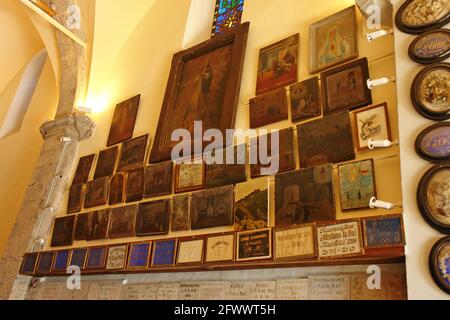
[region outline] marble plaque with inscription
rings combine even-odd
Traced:
[[[350,221],[348,222],[344,222],[317,227],[317,232],[318,254],[320,259],[322,259],[360,255],[364,253],[362,242],[361,230],[359,221]]]
[[[405,274],[382,272],[381,277],[380,287],[376,288],[376,283],[368,282],[369,274],[351,274],[351,300],[406,300],[407,298],[406,281]]]
[[[199,293],[199,297],[203,300],[223,300],[224,292],[224,282],[218,281],[213,281],[209,282],[201,282],[200,284]]]
[[[63,291],[66,287],[66,282],[43,282],[37,284],[36,287],[30,290],[27,297],[27,300],[60,300]]]
[[[157,291],[157,300],[177,300],[178,298],[179,286],[180,288],[179,283],[168,283],[164,284],[160,284]]]
[[[308,292],[309,296],[309,300],[350,300],[350,275],[319,275],[317,276],[312,276],[308,277],[309,283],[309,287]]]
[[[184,283],[180,283],[179,286],[178,296],[178,300],[199,300],[203,297],[200,296],[200,283],[198,282],[188,282]]]
[[[308,279],[290,279],[286,280],[277,280],[276,296],[276,300],[308,300]]]
[[[95,282],[91,284],[88,294],[87,299],[90,300],[119,300],[120,298],[123,285],[121,282],[111,282],[107,281],[105,282]]]
[[[123,287],[121,295],[121,300],[156,300],[157,297],[158,285],[157,283],[149,283],[147,284],[129,284]]]
[[[248,300],[249,298],[250,290],[250,286],[248,282],[238,281],[233,281],[231,282],[225,282],[223,288],[223,294],[224,300]]]
[[[314,257],[316,256],[315,237],[315,224],[309,224],[291,228],[283,229],[278,229],[274,231],[274,258],[277,260],[287,260]]]
[[[251,300],[275,300],[277,283],[276,281],[256,281],[252,282],[249,282],[249,294],[248,299]]]

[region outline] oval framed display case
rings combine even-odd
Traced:
[[[424,68],[418,73],[413,82],[410,94],[412,103],[417,112],[429,119],[436,121],[442,121],[450,118],[450,90],[449,86],[450,82],[450,63],[437,63]]]
[[[448,0],[407,0],[400,8],[397,12],[395,19],[395,23],[400,30],[406,33],[413,34],[420,34],[443,26],[450,22],[450,6],[448,6]],[[431,1],[434,5],[430,8],[426,3]]]
[[[429,268],[432,276],[437,285],[444,291],[448,294],[450,294],[450,236],[447,236],[438,241],[433,247],[430,253],[429,260]]]
[[[417,191],[417,201],[419,209],[423,217],[428,224],[435,229],[445,234],[450,234],[450,163],[437,165],[428,170],[420,180]]]
[[[415,144],[415,149],[417,154],[421,157],[426,160],[434,163],[449,162],[450,160],[450,123],[446,122],[441,122],[428,127],[421,132],[416,139]]]
[[[439,29],[430,31],[419,36],[410,44],[408,52],[410,57],[412,60],[421,64],[430,64],[442,61],[450,57],[450,30],[446,29]]]

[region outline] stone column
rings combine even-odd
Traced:
[[[8,299],[11,295],[16,298],[26,292],[27,281],[24,277],[19,275],[20,267],[24,253],[39,249],[36,245],[36,239],[47,239],[51,233],[52,222],[62,203],[63,198],[68,186],[78,149],[79,142],[92,136],[95,125],[89,117],[79,114],[69,114],[43,124],[41,128],[41,133],[45,141],[22,203],[22,207],[19,211],[3,256],[0,260],[0,299]]]

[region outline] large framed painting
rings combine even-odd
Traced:
[[[108,147],[130,139],[132,138],[136,119],[138,111],[140,100],[140,94],[117,105],[114,113],[107,143]]]
[[[329,223],[317,226],[317,235],[318,253],[319,259],[329,259],[342,258],[354,256],[359,256],[364,254],[364,246],[362,240],[361,226],[359,220],[355,219],[356,220],[349,220]]]
[[[152,267],[156,267],[173,266],[175,263],[177,247],[178,242],[177,239],[171,239],[167,240],[162,240],[154,242],[152,259],[151,264]]]
[[[122,144],[117,171],[117,172],[121,172],[137,168],[143,166],[144,161],[146,152],[147,143],[149,139],[149,135],[144,135],[125,142]]]
[[[297,171],[279,174],[275,176],[275,225],[278,227],[317,221],[336,220],[336,215],[333,182],[333,164],[328,164],[302,169]]]
[[[411,92],[410,94],[413,105],[417,112],[429,120],[440,121],[448,120],[450,116],[450,63],[442,62],[440,63],[433,64],[421,70],[415,78],[411,87]]]
[[[139,167],[141,168],[134,169],[127,172],[127,176],[125,197],[127,203],[139,201],[143,199],[144,181],[144,167]]]
[[[327,114],[344,110],[349,110],[367,106],[372,104],[372,94],[367,84],[367,80],[369,79],[369,72],[368,61],[366,57],[365,57],[327,71],[321,73],[323,112]]]
[[[264,94],[256,97],[250,100],[249,108],[250,128],[257,128],[261,127],[288,119],[288,107],[287,100],[286,91],[284,87],[278,89]]]
[[[250,164],[250,169],[251,177],[254,178],[271,175],[291,170],[295,170],[296,166],[296,162],[294,152],[293,127],[278,131],[278,140],[274,138],[274,142],[278,144],[278,154],[272,146],[272,141],[274,133],[272,133],[255,138],[250,140],[250,153],[254,150],[258,150],[256,163]],[[265,160],[261,158],[261,150],[267,150],[267,155],[270,159],[269,164],[263,164]],[[266,142],[267,148],[263,147]],[[256,149],[254,148],[256,143]],[[276,166],[277,162],[279,166]]]
[[[83,184],[75,184],[77,185],[72,185],[69,190],[68,200],[67,211],[68,214],[76,213],[81,211],[83,205],[84,193],[85,193],[84,186]]]
[[[103,209],[105,210],[100,210],[89,213],[86,226],[86,241],[99,240],[103,240],[107,238],[107,234],[108,230],[110,215],[110,209]]]
[[[166,234],[169,232],[170,216],[169,199],[165,199],[161,200],[144,203],[140,203],[136,223],[136,235],[139,236],[157,235]]]
[[[446,122],[440,122],[428,127],[421,132],[416,139],[415,144],[415,149],[417,154],[424,159],[431,162],[435,163],[450,162],[450,139],[447,137],[450,137],[450,123]]]
[[[205,186],[206,174],[206,167],[205,163],[197,163],[193,162],[189,163],[185,162],[175,164],[175,170],[174,185],[175,193],[179,193],[203,189]]]
[[[233,218],[234,214],[233,210],[234,206],[234,186],[231,185],[197,192],[192,194],[191,211],[191,229],[194,230],[217,227],[220,226],[231,226],[234,222]]]
[[[165,162],[155,164],[145,167],[144,186],[144,198],[148,198],[160,196],[167,195],[172,193],[173,173],[173,161],[167,161]]]
[[[396,215],[390,215],[366,218],[362,219],[363,232],[364,238],[364,244],[365,248],[375,248],[396,247],[400,247],[406,245],[405,239],[403,218],[401,214]]]
[[[212,188],[241,183],[247,181],[246,166],[247,152],[245,143],[238,146],[232,146],[216,151],[211,155],[218,161],[206,165],[206,188]],[[227,161],[234,153],[233,161]]]
[[[172,200],[171,213],[171,232],[185,231],[190,230],[190,194],[183,194],[185,195],[174,196]]]
[[[298,121],[307,120],[307,119],[320,116],[322,112],[321,109],[321,99],[319,83],[319,77],[313,77],[290,86],[291,115],[293,121],[297,122]]]
[[[128,244],[120,244],[116,245],[110,245],[108,248],[107,260],[106,265],[106,270],[122,270],[125,268],[126,264],[127,257],[128,251]]]
[[[302,168],[329,163],[337,163],[352,160],[356,157],[355,152],[352,129],[351,125],[349,111],[343,112],[327,116],[317,120],[302,124],[297,126],[297,131],[299,152],[300,166]]]
[[[423,64],[430,64],[438,62],[445,60],[450,57],[450,30],[446,29],[438,29],[436,30],[432,30],[421,35],[416,38],[411,44],[408,51],[410,58],[416,62]]]
[[[194,47],[180,52],[174,55],[173,60],[154,143],[149,160],[153,163],[171,159],[172,148],[178,143],[171,141],[171,135],[175,129],[187,129],[193,137],[194,121],[202,121],[203,130],[214,128],[220,129],[225,137],[225,129],[234,128],[234,124],[239,94],[243,64],[245,55],[247,37],[250,24],[247,22]]]
[[[213,263],[230,261],[234,261],[235,253],[235,233],[226,233],[222,234],[212,235],[208,236],[206,241],[205,258],[205,263]]]
[[[267,92],[289,85],[298,81],[299,42],[300,37],[298,33],[283,40],[261,49],[259,54],[259,58],[257,80],[256,95],[260,95]]]
[[[430,254],[429,259],[429,265],[430,271],[434,280],[438,286],[448,294],[450,295],[450,236],[447,236],[438,241],[433,247]]]
[[[261,190],[257,189],[238,200],[235,204],[235,231],[241,231],[259,229],[263,229],[269,227],[269,200],[268,189]]]
[[[369,208],[369,203],[371,198],[376,196],[376,188],[373,159],[343,164],[338,166],[338,171],[340,195],[341,209],[344,211],[358,209]]]
[[[324,19],[312,24],[309,31],[309,72],[314,73],[352,59],[358,56],[357,39],[357,27],[355,6],[350,7]]]
[[[135,227],[136,217],[138,209],[138,205],[131,205],[127,206],[113,208],[111,209],[110,218],[110,223],[108,235],[109,240],[110,239],[124,238],[135,237]]]
[[[118,173],[113,176],[110,181],[110,188],[109,201],[108,199],[109,205],[114,205],[125,202],[125,174],[121,173]]]
[[[66,216],[68,217],[55,218],[53,226],[53,230],[51,244],[52,247],[72,245],[73,241],[74,230],[76,221],[76,216]]]
[[[316,228],[314,223],[299,225],[287,228],[278,229],[274,229],[273,234],[274,248],[274,259],[279,261],[288,260],[296,260],[309,258],[313,258],[317,256],[316,233]]]
[[[190,265],[199,264],[203,263],[204,255],[205,237],[190,237],[188,238],[183,238],[178,240],[178,245],[176,265]]]
[[[450,234],[450,207],[448,204],[450,201],[450,164],[441,164],[433,167],[428,170],[421,179],[417,191],[417,200],[420,211],[423,217],[428,224],[439,231],[446,234]]]
[[[148,267],[153,243],[150,241],[143,242],[129,243],[129,251],[127,263],[127,269],[144,269]]]
[[[114,146],[114,147],[101,151],[98,158],[94,175],[94,180],[104,177],[109,177],[113,175],[115,169],[118,156],[119,148],[118,146]]]
[[[84,208],[91,208],[107,204],[108,200],[109,190],[109,177],[104,177],[99,179],[94,180],[87,183],[86,194],[84,204]]]
[[[264,229],[262,230],[258,230],[239,232],[237,233],[236,246],[236,261],[243,261],[271,259],[272,257],[272,229]]]
[[[356,110],[354,113],[354,125],[355,141],[358,151],[368,149],[368,143],[369,139],[380,140],[391,140],[391,132],[388,113],[387,103],[383,103],[378,105],[372,106],[362,109]]]
[[[80,158],[77,167],[72,183],[72,185],[79,184],[83,184],[87,182],[92,168],[93,163],[95,159],[95,154],[90,154],[92,155],[85,156]]]

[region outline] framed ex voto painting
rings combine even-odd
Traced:
[[[234,124],[239,92],[248,31],[250,24],[247,22],[229,31],[214,37],[210,40],[174,55],[170,74],[163,103],[162,110],[150,158],[151,163],[170,160],[172,148],[179,142],[171,142],[171,136],[173,131],[180,128],[189,130],[193,134],[194,121],[203,121],[203,131],[212,128],[220,129],[225,136],[225,129],[234,128]]]

